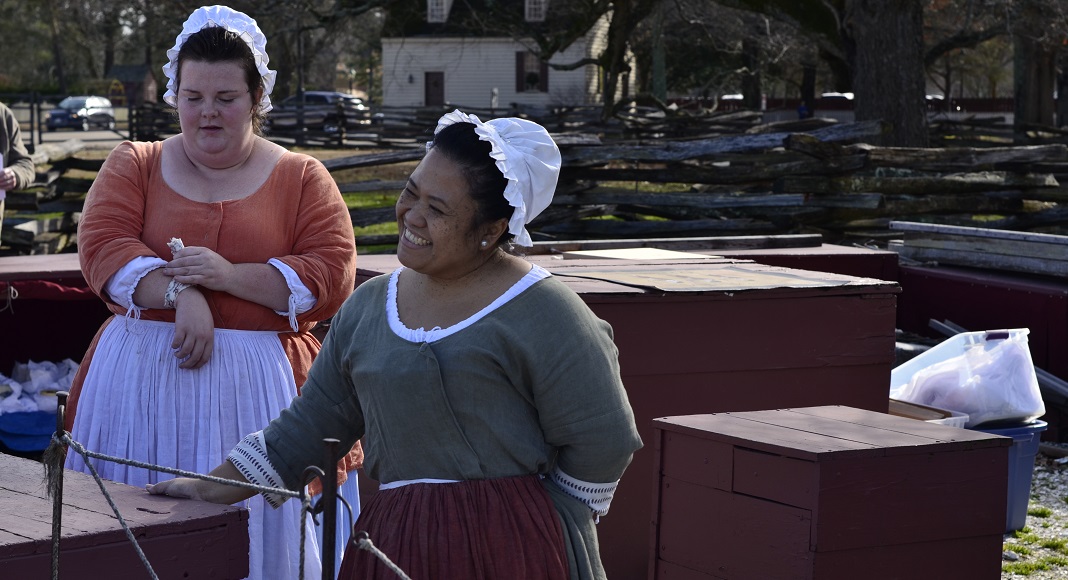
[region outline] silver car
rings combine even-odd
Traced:
[[[343,123],[350,125],[364,124],[369,123],[369,109],[361,98],[346,93],[331,91],[304,91],[302,100],[300,95],[292,95],[277,103],[267,119],[269,128],[277,130],[294,130],[298,124],[298,111],[303,115],[303,125],[306,130],[317,130],[327,133],[337,133]]]
[[[87,131],[92,127],[105,128],[111,130],[115,130],[115,116],[111,101],[105,97],[95,96],[71,96],[60,101],[56,108],[48,113],[46,123],[47,130],[52,131],[62,128],[73,128]]]

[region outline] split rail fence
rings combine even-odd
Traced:
[[[999,118],[955,120],[931,118],[931,148],[889,148],[869,145],[890,128],[879,122],[840,123],[825,117],[763,124],[760,112],[644,109],[625,110],[609,122],[601,122],[595,108],[572,107],[550,110],[464,110],[481,116],[521,115],[541,122],[553,133],[561,147],[564,165],[554,202],[530,227],[533,238],[543,241],[819,234],[829,243],[884,243],[903,235],[889,226],[893,220],[1060,234],[1068,223],[1068,131],[1038,126],[1017,134]],[[352,154],[324,160],[344,193],[398,192],[403,183],[373,178],[351,181],[346,170],[415,163],[439,116],[450,108],[377,108],[367,121],[329,135],[303,131],[299,136],[305,148],[351,149]],[[72,167],[92,173],[102,162],[79,159],[77,143],[40,164],[38,183],[26,192],[9,195],[8,208],[52,215],[5,229],[3,242],[16,253],[49,253],[73,250],[78,212],[92,178],[64,177]],[[137,139],[159,139],[175,133],[173,114],[146,107],[131,115],[131,133]],[[394,221],[391,202],[350,211],[355,226],[367,226]],[[395,243],[395,235],[357,237],[361,246]],[[267,135],[286,146],[297,144],[293,134]]]

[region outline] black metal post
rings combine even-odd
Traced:
[[[337,451],[340,441],[332,438],[324,438],[324,457],[321,500],[323,507],[323,537],[322,576],[323,580],[335,580],[335,569],[337,505],[337,465],[338,458]]]
[[[28,145],[28,151],[32,154],[36,152],[36,145],[43,142],[43,137],[40,130],[40,113],[39,94],[36,92],[32,92],[29,101],[30,123],[30,137]]]
[[[59,545],[61,533],[63,490],[63,464],[56,467],[55,479],[56,483],[53,495],[52,555],[52,578],[56,580],[59,576]],[[65,432],[65,407],[68,395],[67,391],[57,391],[57,404],[55,436],[60,439]]]

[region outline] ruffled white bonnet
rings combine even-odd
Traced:
[[[508,225],[508,230],[514,237],[514,243],[530,248],[533,244],[525,226],[550,205],[556,188],[562,163],[561,152],[545,128],[531,121],[515,117],[493,119],[484,123],[476,116],[455,110],[441,117],[435,130],[435,135],[445,127],[460,122],[473,123],[479,139],[491,143],[490,155],[508,182],[503,195],[514,209]],[[433,143],[427,143],[428,150]]]
[[[243,13],[221,5],[201,7],[194,11],[184,23],[182,32],[177,36],[174,47],[167,51],[168,62],[163,67],[163,72],[168,79],[166,91],[163,98],[165,102],[172,106],[177,106],[176,92],[177,60],[180,49],[190,36],[209,26],[220,26],[238,35],[247,43],[253,54],[257,68],[263,80],[263,95],[260,102],[260,113],[267,113],[273,108],[269,97],[275,84],[277,73],[267,68],[269,58],[265,49],[266,39],[254,19]]]

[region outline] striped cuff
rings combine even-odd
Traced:
[[[610,483],[592,483],[576,479],[565,473],[557,465],[548,476],[561,490],[588,506],[596,515],[597,520],[608,513],[610,504],[618,485],[618,481]]]
[[[284,489],[280,476],[271,464],[268,457],[262,430],[248,435],[229,452],[227,458],[249,482],[261,486]],[[287,496],[265,492],[261,494],[274,509],[280,507],[288,498]]]

